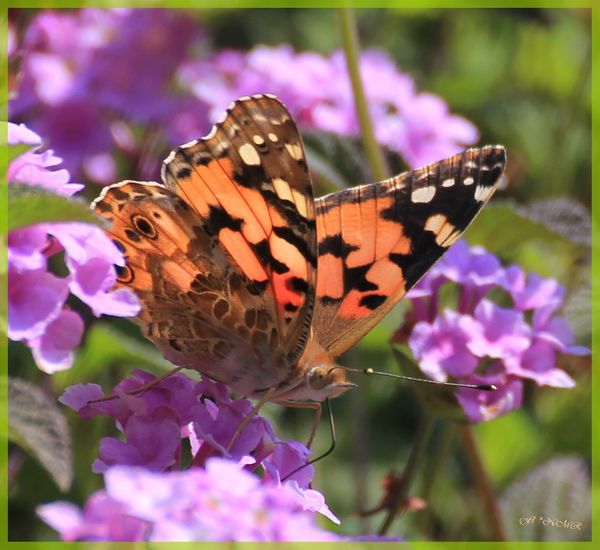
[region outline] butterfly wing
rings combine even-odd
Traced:
[[[380,183],[361,186],[328,195],[316,200],[318,252],[318,271],[317,296],[313,321],[313,336],[332,358],[340,355],[372,329],[460,236],[494,192],[505,165],[506,153],[502,146],[488,146],[469,150],[437,163],[403,174]]]
[[[95,211],[111,222],[110,233],[115,243],[124,253],[125,266],[117,268],[117,285],[133,289],[140,299],[142,309],[137,319],[145,335],[155,343],[168,360],[177,365],[197,370],[234,387],[244,395],[259,387],[269,387],[277,377],[286,373],[276,371],[280,362],[276,360],[277,340],[273,317],[246,277],[240,274],[216,240],[207,234],[202,220],[182,199],[157,183],[125,181],[106,188],[93,204]],[[248,361],[260,365],[271,366],[271,372],[241,369]]]
[[[170,153],[163,166],[164,185],[140,182],[122,182],[106,188],[93,205],[96,212],[111,221],[110,233],[125,255],[126,267],[118,269],[118,284],[135,289],[142,302],[139,320],[146,335],[162,350],[167,359],[180,366],[197,369],[247,395],[285,384],[296,374],[292,367],[305,347],[314,303],[316,279],[316,236],[314,204],[301,138],[286,109],[273,97],[257,96],[239,100],[230,106],[224,119],[204,138],[187,144]]]
[[[281,348],[290,362],[294,362],[302,353],[308,336],[314,303],[316,280],[316,235],[314,201],[311,181],[308,172],[301,137],[287,110],[274,96],[258,95],[239,99],[230,105],[223,120],[215,126],[207,137],[184,145],[171,153],[163,165],[163,179],[167,187],[185,200],[203,221],[206,229],[220,244],[240,273],[253,282],[255,291],[264,301],[273,315]]]

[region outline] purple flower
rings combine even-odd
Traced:
[[[171,522],[173,511],[162,511],[155,501],[149,504],[147,499],[156,495],[154,479],[149,472],[178,472],[181,467],[182,441],[189,437],[192,460],[186,462],[187,470],[179,473],[185,481],[186,489],[177,489],[178,501],[174,503],[167,499],[169,507],[192,508],[198,504],[192,480],[211,474],[213,490],[220,483],[219,491],[242,501],[250,499],[249,493],[259,495],[266,490],[268,497],[265,501],[273,508],[273,514],[283,514],[286,525],[294,530],[294,536],[299,536],[301,524],[311,532],[304,519],[297,524],[285,518],[293,494],[294,510],[320,513],[335,522],[340,523],[328,508],[322,495],[309,487],[314,473],[313,467],[302,468],[290,475],[295,470],[306,464],[311,452],[299,442],[279,440],[266,420],[255,414],[237,437],[233,445],[229,445],[240,424],[246,421],[253,408],[249,400],[233,400],[225,386],[206,379],[199,383],[180,373],[174,374],[137,395],[127,393],[152,381],[153,375],[137,370],[132,378],[122,381],[112,392],[117,398],[91,403],[102,396],[101,388],[93,384],[72,385],[58,400],[77,411],[84,419],[99,415],[112,416],[125,439],[105,438],[101,439],[98,459],[93,463],[93,471],[107,474],[107,492],[115,497],[109,482],[111,473],[127,466],[137,466],[142,473],[134,479],[149,484],[148,493],[138,493],[137,500],[147,511],[138,510],[132,515],[157,522],[154,540],[204,540],[208,536],[213,540],[229,540],[232,528],[221,520],[203,526],[213,535],[206,535],[198,525],[191,525],[193,531],[187,531],[180,522]],[[251,514],[244,520],[249,522],[246,533],[240,523],[239,540],[257,540],[255,517]],[[293,535],[285,530],[268,535],[273,541]],[[200,508],[215,505],[211,497],[205,495],[206,502],[201,503]],[[249,471],[264,470],[262,478],[251,476]],[[231,472],[231,464],[235,464],[235,477]],[[301,537],[293,540],[304,540],[305,532]]]
[[[233,461],[212,457],[203,468],[164,473],[152,472],[139,467],[116,466],[104,472],[106,489],[93,495],[82,511],[69,503],[57,502],[38,507],[39,516],[60,533],[62,540],[149,541],[287,541],[338,540],[337,536],[321,529],[315,523],[315,511],[327,511],[328,517],[335,520],[316,491],[299,492],[291,486],[264,483]]]
[[[90,497],[82,511],[76,505],[61,501],[39,506],[36,512],[43,520],[60,534],[63,541],[131,541],[144,540],[144,536],[147,529],[147,522],[126,513],[126,509],[117,501],[108,496],[105,492],[99,491]]]
[[[188,113],[198,117],[197,124],[205,122],[203,110],[190,105],[191,95],[173,92],[172,79],[177,67],[183,60],[188,50],[203,37],[197,25],[188,14],[176,10],[148,9],[129,10],[84,9],[74,12],[42,12],[33,18],[26,31],[20,47],[23,59],[19,86],[9,105],[12,119],[24,120],[45,137],[53,148],[59,152],[68,171],[79,178],[84,174],[98,183],[107,183],[116,177],[116,164],[110,158],[119,148],[119,140],[114,134],[114,125],[124,118],[130,123],[152,124],[165,129],[168,135],[179,135],[185,126],[179,118],[171,129],[171,120],[184,102]],[[146,156],[145,149],[135,153]]]
[[[167,90],[175,67],[183,60],[192,43],[202,37],[197,31],[198,27],[189,15],[176,10],[143,9],[128,11],[119,15],[112,25],[112,40],[96,50],[92,62],[88,63],[84,89],[95,91],[98,103],[109,110],[126,115],[130,119],[143,122],[162,120],[170,113],[171,98]]]
[[[100,444],[99,457],[92,465],[92,470],[96,473],[105,472],[110,466],[118,464],[125,465],[139,465],[153,471],[163,471],[173,466],[179,457],[181,440],[180,428],[176,422],[167,418],[153,419],[148,419],[138,416],[130,416],[123,430],[128,441],[123,442],[113,438],[103,438]]]
[[[479,357],[506,358],[523,352],[530,346],[530,328],[525,322],[523,315],[519,312],[500,307],[488,300],[482,300],[475,309],[472,316],[465,316],[461,321],[463,331],[469,335],[468,348],[472,353]]]
[[[32,351],[34,360],[41,370],[49,373],[69,369],[73,361],[73,350],[80,344],[84,329],[84,324],[79,315],[69,309],[63,309],[54,320],[47,325],[43,334],[27,341]]]
[[[13,159],[10,163],[7,172],[7,180],[12,183],[19,183],[37,186],[58,194],[69,196],[82,189],[84,185],[69,183],[69,172],[64,169],[49,169],[61,164],[62,160],[54,155],[51,150],[40,152],[35,149],[26,152]],[[22,144],[36,146],[40,146],[42,142],[41,138],[23,124],[18,125],[8,122],[8,145],[15,145]]]
[[[409,294],[413,307],[395,336],[395,340],[407,344],[423,372],[432,379],[443,381],[450,379],[465,383],[489,383],[498,386],[498,392],[486,392],[470,389],[461,389],[456,396],[467,418],[473,422],[488,420],[521,406],[524,380],[534,380],[539,386],[574,387],[575,381],[557,365],[558,354],[587,355],[590,349],[575,345],[573,334],[564,318],[554,315],[563,305],[565,291],[556,281],[533,274],[527,275],[517,266],[503,267],[495,256],[478,247],[470,248],[460,240],[432,269]],[[456,311],[447,309],[440,313],[440,301],[446,285],[458,286]],[[498,305],[490,299],[492,289],[498,297],[507,294],[513,304],[507,307]]]
[[[230,397],[226,387],[206,379],[198,383],[183,374],[177,373],[163,380],[139,394],[127,394],[151,381],[153,376],[137,369],[130,378],[121,382],[111,393],[119,398],[92,403],[88,403],[103,396],[100,387],[92,384],[70,386],[59,399],[64,404],[78,411],[82,418],[88,419],[98,415],[114,417],[117,428],[125,435],[125,441],[114,438],[102,438],[100,445],[99,455],[93,467],[94,471],[101,472],[114,465],[140,465],[153,470],[162,471],[179,467],[183,439],[189,439],[192,456],[191,467],[202,467],[214,456],[240,460],[247,456],[253,456],[254,469],[261,465],[265,470],[265,481],[279,483],[289,474],[307,462],[310,451],[299,442],[286,442],[278,439],[267,421],[255,414],[229,447],[240,424],[251,414],[253,407],[249,400],[235,400]],[[301,489],[307,489],[314,473],[313,467],[306,467],[295,473],[287,482],[296,482]]]
[[[230,101],[240,96],[268,92],[275,94],[284,102],[302,128],[333,132],[345,136],[356,136],[359,132],[359,123],[355,113],[353,97],[344,56],[339,50],[327,58],[313,52],[295,52],[288,44],[277,47],[258,46],[246,53],[230,50],[220,51],[211,57],[184,63],[179,70],[179,82],[210,107],[210,119],[218,117]],[[383,51],[370,50],[362,53],[360,67],[378,141],[401,154],[410,166],[418,166],[446,157],[475,142],[478,136],[476,128],[468,121],[450,113],[442,99],[431,94],[417,92],[414,82],[409,76],[399,71],[391,59]]]
[[[294,441],[277,441],[271,454],[262,462],[265,469],[265,479],[278,483],[283,479],[288,479],[295,482],[300,487],[309,487],[311,481],[314,475],[314,470],[313,466],[305,466],[309,459],[310,451],[301,443]]]
[[[83,322],[77,313],[64,307],[70,292],[88,305],[96,316],[107,314],[122,316],[135,315],[140,309],[134,293],[124,289],[111,291],[116,279],[113,265],[123,265],[122,254],[99,227],[81,223],[41,223],[8,232],[8,313],[8,334],[10,339],[26,343],[32,350],[34,359],[41,370],[50,373],[70,368],[73,360],[73,351],[80,343],[83,332]],[[16,182],[44,188],[52,192],[68,196],[80,189],[80,185],[70,184],[68,172],[64,169],[51,170],[60,160],[49,151],[40,154],[35,149],[19,155],[8,166],[8,178],[10,185]],[[11,145],[23,144],[36,145],[41,143],[40,138],[26,127],[9,123],[9,141]],[[48,271],[48,258],[63,250],[69,274],[65,277],[58,277]]]
[[[59,316],[69,292],[67,282],[63,279],[48,273],[43,269],[36,269],[19,271],[9,264],[8,319],[8,337],[13,340],[20,340],[36,338],[44,334],[49,324]]]
[[[466,388],[460,388],[456,394],[457,399],[464,411],[466,418],[473,423],[491,420],[505,414],[521,406],[523,399],[523,381],[517,377],[502,373],[483,376],[474,376],[464,379],[465,383],[478,384],[495,384],[499,389],[494,392],[487,392]]]
[[[98,105],[90,101],[88,97],[74,98],[69,97],[58,104],[46,109],[42,115],[31,121],[52,147],[61,152],[65,166],[71,173],[80,175],[88,160],[104,154],[114,154],[115,144],[105,115]]]
[[[461,321],[469,318],[450,310],[446,310],[431,323],[424,321],[417,323],[414,327],[408,341],[414,356],[419,362],[420,367],[430,378],[440,381],[446,381],[448,376],[459,378],[473,373],[478,364],[478,359],[469,349],[470,337],[468,331],[463,328]]]

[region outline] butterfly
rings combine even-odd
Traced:
[[[274,96],[265,94],[237,99],[206,137],[179,146],[163,161],[162,183],[125,181],[106,187],[92,205],[95,212],[110,222],[109,234],[126,259],[123,267],[116,266],[118,286],[133,289],[141,301],[141,311],[137,319],[144,333],[172,364],[197,371],[228,386],[241,396],[288,405],[316,402],[335,397],[354,386],[334,360],[370,331],[460,236],[495,191],[506,164],[506,151],[499,145],[472,148],[447,159],[376,183],[350,188],[315,199],[301,136],[286,107]]]

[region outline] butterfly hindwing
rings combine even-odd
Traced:
[[[281,357],[277,355],[279,345],[274,318],[261,297],[255,294],[251,282],[237,271],[219,245],[205,230],[203,220],[176,194],[157,183],[125,181],[106,188],[93,205],[95,211],[110,222],[110,236],[125,256],[125,266],[116,268],[118,285],[134,289],[143,307],[137,319],[144,332],[173,364],[201,371],[213,378],[238,388],[241,393],[250,392],[257,387],[268,387],[285,377],[287,373],[281,371]],[[239,369],[247,361],[264,367],[260,369]]]
[[[318,252],[318,270],[317,297],[313,321],[313,336],[331,357],[339,356],[372,329],[460,236],[494,192],[505,165],[506,153],[501,145],[471,149],[442,161],[395,177],[380,183],[361,186],[334,193],[316,200]]]
[[[165,185],[186,201],[203,221],[206,229],[220,244],[240,273],[253,283],[254,292],[263,299],[275,320],[281,351],[293,363],[303,351],[308,335],[314,302],[316,279],[316,231],[313,193],[300,134],[285,107],[273,96],[262,95],[238,99],[228,108],[225,118],[215,126],[208,136],[178,148],[165,161],[163,171]]]

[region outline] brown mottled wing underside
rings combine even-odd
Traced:
[[[334,193],[316,200],[318,253],[317,297],[313,319],[313,336],[332,357],[340,355],[372,329],[460,236],[494,192],[505,165],[506,153],[502,146],[488,146],[481,148],[474,148],[437,163],[403,174],[380,183],[361,186]]]
[[[170,361],[177,365],[199,370],[220,381],[243,388],[260,380],[268,384],[274,374],[259,369],[252,373],[239,372],[240,366],[249,360],[267,370],[271,364],[277,339],[270,314],[261,298],[256,295],[246,279],[240,276],[216,241],[206,233],[202,221],[184,200],[157,183],[126,181],[106,188],[94,204],[95,211],[111,222],[109,234],[124,253],[126,265],[117,269],[118,285],[134,289],[143,307],[137,319],[146,336],[150,338]],[[243,376],[253,376],[246,381]]]
[[[199,370],[245,394],[276,386],[293,375],[291,368],[304,349],[312,317],[316,280],[316,234],[313,195],[300,137],[285,108],[274,98],[262,95],[237,100],[207,137],[173,150],[163,165],[164,184],[125,181],[106,188],[93,205],[95,211],[112,222],[109,232],[124,253],[126,265],[118,270],[118,284],[134,289],[141,299],[142,309],[138,319],[143,330],[173,364]]]
[[[279,339],[279,348],[291,364],[303,351],[308,335],[314,302],[316,279],[316,236],[313,192],[300,135],[286,108],[273,96],[262,95],[238,99],[228,108],[224,119],[216,125],[208,136],[178,148],[164,161],[163,178],[167,187],[186,201],[203,221],[206,231],[215,238],[237,268],[251,283],[256,294],[261,297],[272,317]]]

